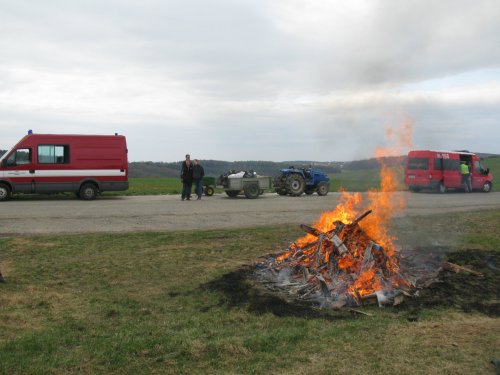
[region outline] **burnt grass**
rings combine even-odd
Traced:
[[[446,270],[442,270],[435,281],[429,286],[420,290],[417,297],[407,298],[400,305],[384,307],[391,310],[397,314],[401,314],[411,321],[417,320],[421,312],[425,309],[433,309],[448,308],[455,309],[468,313],[478,312],[493,317],[500,317],[500,251],[469,249],[449,252],[445,255],[445,260],[481,273],[482,277],[463,272],[457,273]],[[221,293],[222,295],[218,305],[230,308],[244,308],[256,314],[272,313],[276,316],[285,317],[289,316],[307,319],[324,319],[333,320],[355,318],[361,316],[351,309],[332,310],[327,308],[323,309],[314,304],[298,300],[291,301],[282,297],[263,287],[255,277],[255,266],[244,266],[237,270],[226,274],[202,286],[203,289]],[[363,306],[355,310],[363,310]]]
[[[449,271],[441,271],[437,281],[426,288],[421,290],[420,297],[406,301],[400,308],[412,310],[416,313],[423,308],[455,308],[465,312],[478,312],[493,317],[500,317],[500,252],[495,251],[468,249],[466,250],[448,253],[446,257],[446,261],[466,267],[481,273],[484,277],[480,277],[467,273],[457,273]]]

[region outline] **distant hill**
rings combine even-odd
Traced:
[[[215,160],[200,160],[205,170],[206,176],[218,176],[230,170],[241,171],[253,170],[262,175],[276,176],[281,168],[288,168],[289,166],[302,167],[312,166],[330,174],[340,173],[343,171],[376,170],[380,169],[380,161],[375,158],[345,162],[292,161],[279,162],[263,161],[232,161],[234,162]],[[129,173],[131,177],[179,177],[181,165],[181,161],[175,162],[149,162],[131,162]],[[387,157],[380,159],[387,165],[393,167],[404,166],[406,159],[406,155],[394,157]],[[500,155],[494,154],[478,153],[479,156],[487,160],[489,158],[498,158]]]
[[[236,161],[232,162],[215,160],[199,160],[204,169],[207,176],[218,176],[230,170],[243,171],[252,170],[261,175],[268,175],[273,176],[278,174],[280,169],[290,167],[288,166],[302,167],[311,165],[321,169],[327,173],[340,173],[342,166],[338,163],[326,163],[299,161],[289,162],[253,161]],[[129,175],[132,177],[178,177],[180,173],[181,161],[177,162],[129,162]]]
[[[279,174],[280,169],[287,168],[291,166],[300,167],[305,167],[312,166],[330,174],[340,173],[344,170],[356,170],[377,169],[381,166],[375,158],[350,162],[328,162],[306,161],[288,161],[282,162],[260,161],[236,161],[232,162],[215,160],[200,160],[207,176],[218,176],[230,170],[241,171],[253,170],[262,175],[274,176]],[[177,162],[133,162],[129,163],[129,175],[132,177],[178,177],[180,173],[181,161]],[[389,165],[404,165],[405,156],[384,158],[384,162]]]

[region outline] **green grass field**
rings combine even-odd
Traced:
[[[242,278],[239,270],[303,234],[297,226],[244,229],[240,230],[18,237],[0,238],[0,267],[8,283],[0,284],[0,374],[342,374],[494,374],[490,359],[500,357],[500,342],[498,253],[500,246],[500,210],[449,216],[416,217],[412,225],[425,232],[429,239],[452,247],[451,257],[461,255],[464,265],[486,272],[484,280],[461,274],[461,284],[454,283],[443,295],[452,295],[451,304],[435,298],[431,303],[418,304],[416,300],[398,307],[361,307],[369,316],[343,311],[334,311],[298,306],[267,296]],[[492,307],[489,313],[477,310],[468,298],[481,294],[480,305]],[[454,240],[437,223],[450,222]]]

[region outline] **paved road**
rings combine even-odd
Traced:
[[[340,193],[329,193],[326,197],[312,196],[291,197],[266,194],[255,200],[250,200],[243,197],[232,199],[223,194],[217,194],[211,197],[205,197],[200,201],[187,201],[181,202],[179,196],[100,197],[94,201],[82,201],[77,199],[62,197],[58,199],[42,197],[26,200],[15,199],[0,203],[0,236],[59,233],[114,232],[179,230],[184,229],[219,229],[267,225],[313,223],[323,211],[335,209],[340,197]],[[401,192],[392,194],[395,199],[403,198],[406,202],[406,210],[399,215],[405,216],[426,215],[436,213],[500,208],[500,192],[464,194],[465,193],[433,194]]]

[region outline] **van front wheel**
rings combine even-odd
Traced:
[[[80,198],[84,200],[93,200],[96,198],[97,194],[97,188],[94,184],[90,183],[86,183],[81,186],[79,193]]]
[[[4,184],[5,183],[0,183],[0,201],[6,201],[10,199],[11,195],[11,190],[8,185]]]
[[[482,191],[486,193],[491,191],[492,189],[492,184],[489,182],[487,182],[483,185],[482,190]]]

